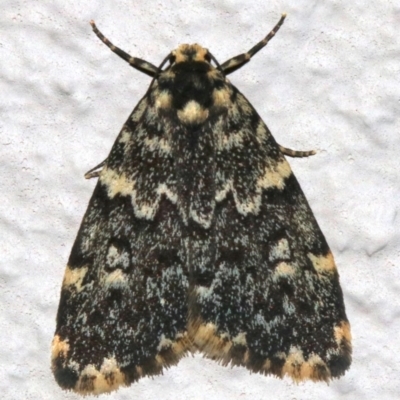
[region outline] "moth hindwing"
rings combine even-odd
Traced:
[[[314,153],[289,150],[277,144],[266,126],[249,102],[225,77],[242,66],[272,38],[284,21],[284,14],[271,33],[248,52],[220,64],[208,50],[198,45],[182,45],[168,55],[159,67],[129,55],[116,47],[103,36],[92,21],[93,30],[103,42],[132,66],[154,78],[148,90],[130,115],[105,161],[85,175],[99,178],[70,255],[63,282],[55,335],[52,346],[52,368],[59,386],[84,394],[97,394],[128,385],[144,376],[159,374],[188,353],[198,351],[220,363],[244,366],[254,372],[301,380],[328,381],[344,374],[351,362],[351,336],[338,275],[332,254],[285,156],[307,156]]]

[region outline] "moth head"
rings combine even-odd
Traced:
[[[211,56],[208,50],[197,44],[182,44],[176,49],[171,53],[171,57],[170,61],[174,63],[191,62],[205,62],[210,63],[211,59]]]

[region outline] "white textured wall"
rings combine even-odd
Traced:
[[[93,34],[88,21],[94,19],[102,31],[116,44],[132,54],[158,64],[168,52],[182,42],[198,42],[209,48],[221,62],[250,48],[274,26],[283,11],[289,13],[285,23],[274,40],[245,67],[231,76],[231,80],[250,100],[264,119],[279,143],[295,149],[318,149],[319,153],[312,158],[290,161],[336,258],[354,338],[354,360],[350,371],[340,380],[329,385],[309,383],[294,385],[290,381],[250,374],[243,368],[225,368],[198,356],[186,359],[157,378],[145,379],[108,397],[114,399],[338,399],[394,399],[400,391],[400,208],[400,118],[400,8],[395,1],[231,1],[90,1],[66,0],[32,2],[3,0],[0,18],[0,160],[0,230],[0,394],[4,399],[76,399],[77,395],[62,392],[53,379],[50,369],[50,348],[64,267],[95,182],[83,180],[83,174],[106,157],[123,123],[148,86],[150,79],[132,68],[108,50]]]

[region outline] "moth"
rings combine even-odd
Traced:
[[[284,22],[283,14],[277,25],[264,39],[247,52],[220,64],[210,51],[197,44],[184,44],[168,54],[159,67],[128,54],[116,47],[91,23],[95,34],[114,52],[132,66],[152,78],[149,88],[127,120],[105,161],[87,173],[86,178],[98,177],[98,181],[71,252],[63,281],[52,349],[52,370],[60,387],[83,394],[98,394],[129,385],[145,376],[157,375],[189,353],[198,351],[224,365],[243,366],[254,372],[300,380],[328,381],[344,374],[351,364],[351,335],[334,258],[285,156],[306,157],[315,152],[291,150],[277,144],[264,122],[243,94],[226,77],[243,66],[268,43]]]

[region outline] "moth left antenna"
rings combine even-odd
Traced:
[[[133,57],[121,49],[112,44],[99,30],[95,24],[93,20],[90,23],[94,32],[101,41],[105,44],[115,53],[120,57],[126,61],[133,67],[138,70],[152,77],[156,77],[158,72],[158,68],[152,64],[146,61],[139,58]]]

